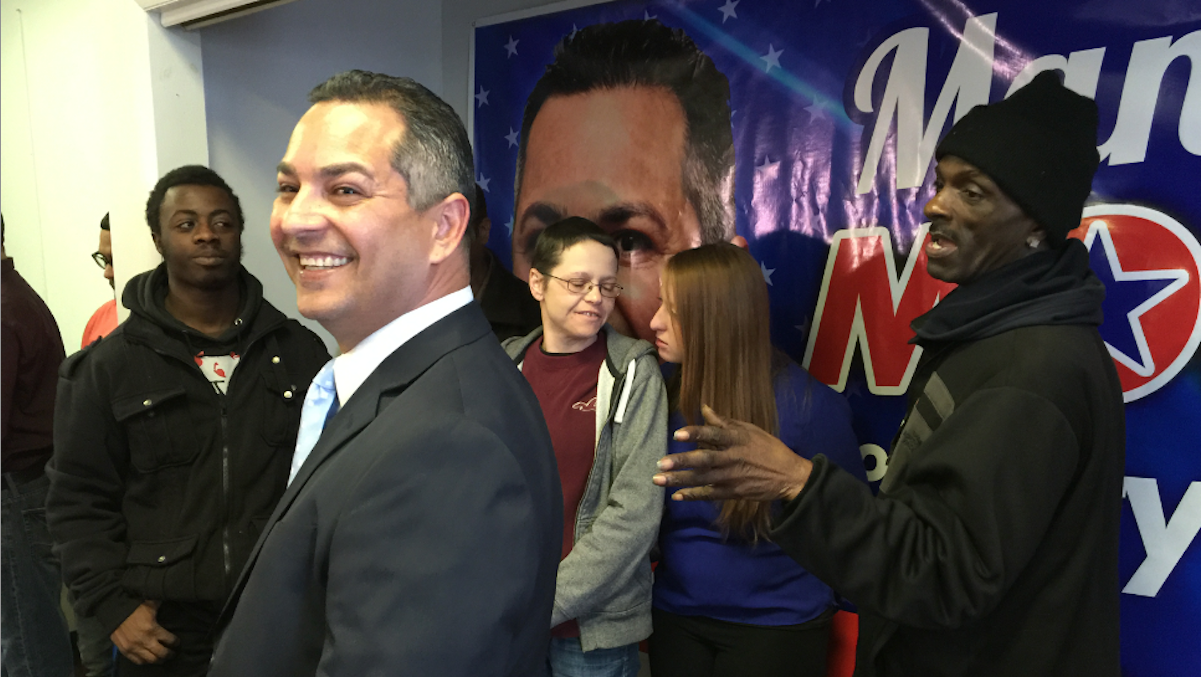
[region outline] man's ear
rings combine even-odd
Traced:
[[[731,238],[730,242],[735,245],[745,250],[749,248],[748,242],[744,237],[739,235],[735,235],[735,236]]]
[[[152,231],[152,240],[157,252],[163,257],[163,251],[161,243],[160,235],[157,231]]]
[[[458,249],[466,231],[469,219],[470,207],[468,200],[460,193],[453,193],[429,209],[427,213],[433,220],[433,240],[430,256],[431,263],[438,264],[446,260]]]
[[[541,302],[544,300],[545,292],[545,277],[535,268],[531,267],[528,282],[531,294],[536,301]]]

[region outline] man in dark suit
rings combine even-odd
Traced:
[[[535,397],[500,348],[470,291],[466,236],[474,171],[466,132],[451,108],[413,80],[351,70],[333,77],[309,93],[313,105],[296,126],[278,173],[278,193],[271,219],[271,237],[297,289],[298,309],[334,334],[342,353],[316,376],[306,398],[291,480],[226,607],[211,675],[534,675],[543,673],[560,542],[562,502],[551,443]]]

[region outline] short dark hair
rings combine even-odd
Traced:
[[[612,237],[597,224],[585,218],[573,216],[559,221],[544,229],[538,236],[531,260],[531,267],[546,275],[558,265],[565,250],[584,241],[594,241],[611,249],[618,256],[616,244]]]
[[[446,197],[457,192],[470,200],[475,182],[472,151],[465,128],[454,110],[435,94],[411,78],[397,77],[360,70],[351,70],[333,76],[313,89],[308,96],[311,104],[324,102],[377,103],[388,105],[400,115],[406,126],[406,131],[393,149],[391,165],[404,179],[408,188],[410,206],[419,211],[427,209]]]
[[[468,240],[469,245],[473,243],[478,234],[479,228],[484,219],[488,218],[487,204],[483,189],[477,182],[474,187],[474,193],[471,205],[471,211],[469,224],[464,237]]]
[[[596,90],[630,87],[662,88],[670,91],[679,101],[687,123],[684,160],[681,172],[684,194],[697,213],[703,243],[728,241],[734,234],[734,148],[730,117],[730,92],[728,80],[682,29],[671,29],[654,19],[590,25],[563,39],[554,50],[555,58],[529,95],[523,117],[516,171],[515,196],[520,194],[529,134],[539,110],[551,96],[581,94]]]
[[[110,231],[110,214],[106,213],[100,222],[100,229],[106,231]]]
[[[159,179],[150,193],[146,206],[146,220],[153,234],[160,234],[160,210],[167,191],[174,187],[182,185],[196,185],[216,187],[226,192],[234,203],[239,231],[244,228],[244,217],[238,197],[224,180],[215,172],[209,168],[201,165],[185,165],[172,170]]]

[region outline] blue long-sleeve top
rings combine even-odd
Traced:
[[[716,524],[720,503],[703,501],[679,502],[671,500],[671,492],[666,495],[666,506],[660,531],[661,560],[657,566],[653,594],[654,608],[681,615],[708,617],[731,622],[768,626],[795,625],[814,619],[835,604],[835,593],[772,543],[763,539],[755,546],[734,535],[724,539]],[[779,422],[779,438],[795,452],[808,459],[820,453],[866,483],[866,472],[851,425],[851,412],[846,400],[792,362],[777,375],[774,386]],[[669,421],[669,454],[695,449],[695,445],[675,441],[670,435],[684,424],[683,415],[674,411]]]

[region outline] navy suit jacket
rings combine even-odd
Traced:
[[[543,675],[562,532],[562,498],[552,445],[535,396],[498,344],[477,304],[473,302],[429,327],[388,357],[334,416],[272,515],[225,608],[211,676],[375,675]]]

